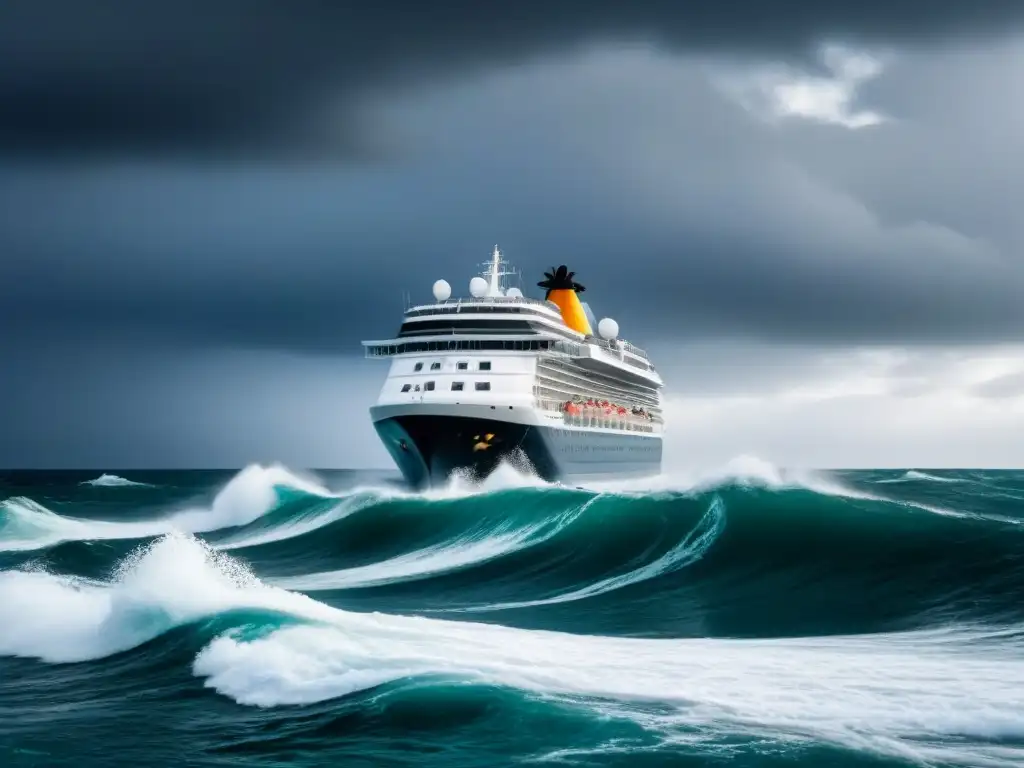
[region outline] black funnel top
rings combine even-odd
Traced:
[[[538,282],[538,286],[546,289],[548,296],[552,290],[572,290],[578,293],[585,292],[585,286],[572,280],[576,272],[568,272],[566,265],[560,265],[556,271],[553,267],[551,271],[545,272],[545,280]]]

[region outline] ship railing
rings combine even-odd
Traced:
[[[616,429],[629,432],[650,433],[659,433],[663,427],[663,421],[659,415],[651,413],[647,416],[636,415],[630,412],[623,414],[614,413],[608,414],[601,412],[597,409],[585,409],[578,413],[565,411],[566,401],[546,399],[538,399],[536,403],[537,407],[543,410],[557,413],[561,415],[563,423],[568,426]]]
[[[405,312],[406,315],[435,307],[459,307],[463,304],[494,304],[527,305],[545,308],[560,314],[560,310],[553,302],[526,297],[492,296],[478,298],[474,297],[470,298],[465,297],[453,298],[428,304],[423,304],[409,307]]]
[[[636,356],[648,361],[649,363],[649,358],[646,352],[627,341],[623,341],[622,343],[625,349]]]
[[[649,364],[652,371],[653,367],[646,352],[627,341],[621,340],[611,341],[595,336],[587,336],[586,342],[594,345],[611,352],[618,354],[619,350],[622,349],[641,359]],[[626,357],[626,362],[632,364],[636,362]],[[637,364],[641,367],[646,368],[643,364]]]
[[[469,352],[484,351],[492,352],[513,351],[534,351],[541,352],[553,348],[557,342],[552,339],[538,338],[536,334],[509,334],[499,338],[475,336],[471,334],[456,332],[443,333],[439,332],[423,337],[410,336],[378,343],[374,342],[364,342],[364,357],[371,358],[391,357],[404,354]]]

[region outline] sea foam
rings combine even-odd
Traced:
[[[947,628],[892,634],[761,640],[608,638],[403,616],[351,613],[261,582],[244,565],[188,536],[174,533],[127,557],[109,583],[81,582],[45,573],[0,572],[0,653],[63,662],[96,659],[134,647],[170,629],[240,609],[282,613],[298,622],[282,626],[268,620],[269,634],[227,632],[212,639],[194,659],[194,672],[210,687],[242,704],[263,707],[305,704],[341,697],[388,682],[437,675],[559,698],[610,716],[628,718],[665,736],[727,741],[739,732],[799,740],[809,738],[922,760],[968,759],[979,765],[994,754],[983,739],[1024,738],[1024,648],[1019,631],[989,636],[980,628]]]

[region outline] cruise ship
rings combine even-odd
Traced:
[[[469,296],[453,299],[450,283],[439,279],[433,286],[433,303],[407,307],[396,338],[362,342],[367,358],[390,358],[390,370],[370,414],[377,433],[408,483],[418,488],[445,484],[456,471],[481,481],[503,461],[548,481],[567,483],[658,475],[661,469],[664,423],[661,402],[662,380],[645,351],[619,338],[618,323],[609,317],[598,322],[580,295],[585,289],[564,265],[550,271],[536,284],[546,292],[543,299],[527,298],[519,287],[505,284],[514,275],[496,246],[482,273],[468,281]]]

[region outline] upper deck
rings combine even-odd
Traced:
[[[452,298],[427,304],[413,306],[405,310],[404,317],[409,318],[427,315],[476,312],[487,313],[499,312],[536,314],[547,317],[564,325],[558,307],[551,302],[522,296],[499,295],[493,296],[462,298]]]
[[[501,276],[510,273],[499,271],[500,253],[495,249],[493,260],[488,263],[487,280],[477,276],[470,284],[471,297],[451,299],[448,283],[439,280],[434,286],[435,302],[411,306],[405,310],[401,326],[396,336],[389,339],[363,341],[367,357],[388,357],[426,352],[487,351],[530,352],[573,358],[581,365],[596,370],[609,367],[629,378],[660,388],[662,382],[646,352],[627,341],[617,338],[618,324],[606,319],[598,326],[605,338],[580,332],[567,324],[558,305],[554,302],[526,297],[516,288],[505,288],[501,283]]]

